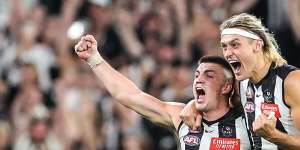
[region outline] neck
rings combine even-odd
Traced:
[[[272,63],[273,62],[268,61],[263,58],[261,59],[264,61],[262,61],[257,65],[255,70],[252,73],[252,77],[251,75],[250,79],[255,85],[257,83],[264,78],[267,74]]]
[[[219,104],[215,109],[214,107],[213,111],[209,111],[205,112],[202,113],[203,118],[208,121],[214,121],[222,117],[228,112],[230,108],[228,102],[228,99],[226,102],[227,102],[224,106],[224,104]],[[225,101],[226,100],[222,100],[224,103]]]

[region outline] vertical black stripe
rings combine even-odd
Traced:
[[[275,76],[274,71],[270,70],[269,74],[268,72],[268,76],[269,76],[267,80],[264,80],[263,84],[262,82],[262,91],[265,104],[266,103],[273,103],[274,105],[275,101],[274,103],[275,94],[274,96],[275,92],[276,80],[276,74]]]
[[[274,74],[274,70],[271,70],[269,74],[269,78],[262,83],[262,89],[264,101],[265,103],[274,104],[275,104],[275,96],[276,80],[276,74]],[[278,119],[276,123],[276,129],[284,133],[288,133],[287,132],[279,119]],[[284,88],[284,85],[282,85],[282,88]],[[284,99],[284,97],[281,98]],[[284,100],[283,102],[285,102]]]
[[[218,130],[220,139],[221,138],[236,138],[236,130],[235,119],[237,118],[231,117],[230,119],[222,120],[218,125]]]
[[[277,129],[282,132],[284,133],[288,133],[287,132],[279,119],[277,119],[276,125],[276,129]]]
[[[248,135],[251,135],[249,136],[248,136],[251,146],[251,150],[255,149],[254,148],[254,144],[251,136],[252,135],[251,131],[250,131],[248,126],[247,123],[246,119],[247,118],[243,119],[248,129],[247,130]],[[245,115],[246,115],[246,114],[245,113]]]
[[[255,150],[261,150],[262,148],[262,141],[261,137],[257,136],[254,132],[253,130],[252,123],[254,122],[255,118],[255,111],[256,106],[255,105],[254,98],[255,94],[254,85],[249,82],[248,81],[247,92],[251,92],[247,94],[249,95],[247,97],[246,95],[247,103],[252,104],[253,104],[253,108],[254,110],[252,111],[248,111],[246,112],[248,123],[249,130],[250,130],[253,142],[253,146]],[[252,91],[249,91],[250,90]]]
[[[188,136],[194,136],[198,137],[198,141],[199,139],[198,143],[200,144],[194,145],[190,145],[185,142],[184,141],[185,145],[185,150],[198,150],[200,149],[200,145],[202,144],[201,142],[204,131],[204,127],[205,126],[201,125],[201,129],[200,132],[196,133],[189,132],[185,137]],[[207,143],[202,143],[205,144]]]
[[[287,104],[284,97],[284,82],[289,73],[295,70],[299,70],[300,69],[295,67],[295,66],[288,65],[285,65],[278,67],[274,69],[276,75],[278,75],[283,81],[282,86],[282,90],[283,98],[282,96],[283,103],[284,103],[286,107],[290,108],[289,104],[288,106]]]
[[[177,134],[179,135],[180,128],[182,127],[183,123],[183,121],[181,121],[177,128]]]

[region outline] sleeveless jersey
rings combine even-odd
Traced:
[[[248,131],[251,136],[251,140],[252,148],[256,150],[275,150],[279,148],[276,145],[254,134],[252,126],[253,121],[261,114],[263,110],[270,110],[275,112],[275,116],[279,119],[276,124],[276,128],[282,132],[286,133],[290,135],[300,135],[300,131],[298,131],[294,125],[291,115],[290,108],[286,104],[284,100],[284,81],[288,74],[292,71],[298,69],[294,67],[289,65],[284,65],[280,67],[274,68],[272,64],[269,71],[265,77],[258,83],[254,85],[249,79],[244,80],[240,82],[240,96],[242,104],[244,109],[247,126]]]
[[[250,139],[248,135],[243,113],[241,109],[232,109],[222,117],[214,121],[207,121],[203,119],[202,122],[200,131],[196,133],[190,132],[188,126],[182,122],[181,123],[178,128],[178,135],[180,143],[181,150],[241,150],[247,150],[251,148]]]

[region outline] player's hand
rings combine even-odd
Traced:
[[[99,53],[97,49],[97,42],[93,36],[91,35],[85,35],[87,36],[83,36],[79,42],[75,45],[75,51],[79,58],[85,61],[89,64],[91,68],[93,68],[98,65],[102,63],[104,61],[100,54]]]
[[[187,126],[189,126],[192,131],[199,131],[201,126],[202,115],[201,115],[199,111],[198,112],[195,106],[195,101],[193,100],[189,102],[184,108],[181,112],[180,115],[180,117]]]
[[[267,139],[271,138],[273,133],[276,133],[273,131],[276,131],[276,123],[277,119],[274,115],[274,112],[268,111],[263,111],[263,112],[259,117],[255,119],[252,125],[253,127],[253,131],[258,135]]]
[[[75,46],[75,51],[79,58],[85,60],[85,61],[89,58],[95,53],[98,53],[97,46],[97,42],[93,36],[91,35],[86,35],[84,36],[80,39],[80,40]]]

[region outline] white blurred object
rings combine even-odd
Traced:
[[[275,112],[271,111],[267,119],[270,120],[274,117],[275,117]]]
[[[11,11],[11,3],[10,1],[0,0],[0,21],[1,19],[0,24],[0,32],[6,27],[9,22],[9,19]]]
[[[32,113],[32,118],[42,120],[47,119],[51,116],[49,116],[49,112],[48,110],[44,105],[40,104],[38,105],[36,105],[33,109],[33,113],[32,111],[33,115]]]
[[[74,22],[73,22],[71,26],[69,28],[67,32],[68,37],[73,40],[77,39],[83,35],[87,29],[88,24],[87,23],[86,21],[76,21]]]
[[[111,4],[111,0],[89,0],[89,2],[91,2],[93,4],[100,6],[105,6],[103,7],[110,5]]]

